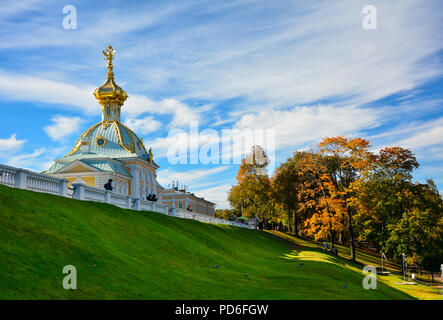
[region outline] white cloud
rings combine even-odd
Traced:
[[[43,128],[44,130],[51,139],[57,141],[61,141],[67,136],[78,131],[82,122],[82,119],[78,117],[68,117],[57,115],[50,120],[54,123]]]
[[[12,152],[18,149],[24,144],[26,140],[17,140],[16,138],[16,134],[12,134],[8,139],[1,139],[0,137],[0,151],[7,151]]]
[[[158,174],[158,179],[159,183],[165,186],[169,184],[172,180],[176,181],[178,180],[180,185],[184,184],[192,188],[192,184],[200,181],[207,177],[224,171],[229,168],[226,166],[219,166],[214,168],[208,169],[202,169],[192,170],[181,172],[175,171],[168,168],[168,169],[159,170],[157,174]]]
[[[232,185],[228,184],[218,186],[204,189],[201,189],[196,192],[197,195],[202,196],[206,199],[215,203],[216,203],[217,207],[215,208],[220,209],[229,208],[230,206],[228,200],[227,202],[228,192],[231,189]]]
[[[399,146],[410,149],[419,158],[420,162],[439,161],[440,164],[443,159],[443,116],[434,120],[422,121],[410,121],[396,126],[391,129],[380,134],[368,137],[369,140],[374,143],[374,151],[376,152],[386,146]],[[435,165],[431,167],[435,170]]]
[[[424,124],[417,129],[412,126],[408,137],[398,142],[398,145],[409,148],[413,150],[416,150],[428,147],[440,145],[443,146],[443,117],[434,121],[430,121]],[[441,152],[441,149],[438,150]]]
[[[67,105],[76,110],[80,107],[83,112],[90,113],[100,113],[100,107],[93,97],[92,93],[95,88],[89,87],[81,87],[65,83],[32,76],[0,72],[0,92],[4,98],[8,99],[21,101],[42,102],[56,104]]]
[[[157,131],[157,130],[161,128],[162,124],[151,116],[146,116],[146,117],[139,119],[141,118],[127,118],[124,124],[136,132],[140,133],[141,134],[146,134]]]
[[[199,146],[206,145],[218,144],[222,142],[218,136],[209,134],[204,131],[200,131],[196,134],[192,132],[180,129],[176,129],[169,131],[169,132],[167,137],[160,137],[155,139],[150,142],[149,146],[151,146],[155,157],[164,157],[168,156],[168,152],[172,147],[171,151],[176,151],[176,148],[185,148],[189,153],[190,149],[191,142],[197,144],[197,142]],[[174,158],[175,156],[171,154],[170,156]],[[149,141],[148,139],[144,139],[144,141]]]
[[[168,125],[169,128],[182,127],[187,126],[192,121],[196,121],[201,120],[200,113],[207,110],[207,106],[196,108],[192,108],[186,104],[175,99],[170,98],[159,101],[154,101],[142,95],[130,95],[123,108],[123,112],[128,114],[131,117],[148,112],[149,113],[163,115],[168,114],[172,115],[172,119]]]
[[[272,109],[256,113],[252,113],[245,115],[236,123],[236,127],[242,129],[246,128],[255,129],[273,129],[276,134],[276,148],[279,149],[288,147],[294,149],[308,143],[316,142],[320,139],[326,136],[347,135],[353,135],[364,129],[372,128],[382,123],[381,115],[386,116],[381,110],[368,109],[352,106],[348,107],[324,106],[321,105],[309,107],[305,106],[295,107],[285,111]]]
[[[235,97],[244,97],[248,103],[269,103],[276,107],[285,107],[295,104],[310,104],[326,99],[337,99],[346,104],[360,104],[381,98],[403,90],[411,89],[441,74],[438,61],[431,57],[442,49],[441,19],[436,0],[424,3],[420,1],[399,2],[373,1],[379,12],[378,30],[369,31],[362,29],[362,9],[365,3],[361,1],[349,0],[337,2],[323,1],[297,3],[273,2],[239,3],[234,10],[227,10],[209,20],[201,20],[210,9],[205,7],[190,13],[194,20],[204,23],[184,25],[170,33],[160,35],[154,34],[148,43],[137,43],[132,47],[123,48],[124,54],[132,58],[137,57],[137,65],[142,57],[148,58],[145,69],[138,71],[146,77],[150,74],[164,76],[162,80],[157,79],[151,84],[160,86],[152,88],[161,91],[165,85],[185,97],[196,98],[225,99]]]
[[[63,154],[65,154],[72,148],[65,146],[54,148],[36,148],[33,152],[29,153],[11,154],[6,154],[4,158],[3,162],[11,166],[27,169],[36,172],[40,172],[48,169],[54,160]]]
[[[61,104],[72,110],[78,111],[78,106],[85,114],[99,114],[100,110],[100,106],[93,96],[94,86],[86,86],[82,87],[39,77],[19,75],[0,71],[0,92],[5,98],[13,100],[24,101],[41,102],[53,104]],[[200,107],[191,107],[179,100],[170,98],[159,101],[154,101],[142,95],[130,94],[122,109],[124,114],[127,114],[129,119],[133,119],[136,116],[144,113],[148,113],[164,115],[172,115],[172,120],[168,123],[168,128],[183,127],[189,124],[190,121],[196,121],[201,120],[200,113],[208,110],[211,106],[207,105]],[[158,128],[160,123],[156,120],[154,127]],[[135,122],[135,125],[144,125],[139,122]]]

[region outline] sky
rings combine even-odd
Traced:
[[[256,1],[252,0],[220,1],[56,1],[22,0],[0,6],[0,163],[40,171],[47,169],[53,160],[67,155],[82,132],[101,119],[100,106],[91,93],[105,81],[106,64],[101,51],[111,44],[116,50],[114,69],[116,81],[130,95],[122,108],[122,120],[142,138],[147,148],[152,148],[155,161],[159,164],[158,181],[165,187],[173,180],[199,195],[216,203],[218,208],[228,208],[227,192],[234,183],[239,164],[234,161],[205,161],[203,156],[195,163],[175,163],[167,156],[173,145],[186,145],[188,137],[193,135],[192,125],[198,124],[199,151],[222,145],[222,130],[249,130],[270,132],[274,142],[263,148],[272,154],[270,172],[295,151],[315,148],[322,137],[339,135],[368,138],[374,151],[396,145],[411,149],[417,157],[421,167],[414,172],[414,179],[423,183],[431,177],[443,192],[443,14],[440,1],[391,0],[295,1]],[[370,3],[376,10],[376,29],[364,29],[364,7]],[[68,4],[75,8],[76,20],[72,10],[62,11]]]

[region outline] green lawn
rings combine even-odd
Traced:
[[[442,297],[437,290],[420,296],[422,290],[432,290],[422,286],[412,286],[404,292],[390,280],[379,281],[377,290],[366,290],[362,288],[362,274],[359,266],[321,252],[312,244],[293,238],[284,239],[281,234],[274,234],[222,225],[212,225],[189,220],[170,217],[156,213],[131,211],[105,204],[73,200],[50,195],[8,188],[0,185],[0,299],[391,299],[438,298]],[[78,273],[78,290],[65,290],[62,286],[63,275],[62,270],[65,265],[75,265]]]

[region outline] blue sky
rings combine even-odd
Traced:
[[[189,130],[189,121],[198,121],[199,129],[273,129],[276,135],[275,166],[283,161],[294,151],[314,147],[322,137],[335,135],[360,136],[370,140],[375,151],[384,146],[398,145],[410,148],[417,156],[421,165],[414,176],[419,182],[432,177],[443,191],[443,80],[442,75],[443,15],[439,1],[294,1],[96,1],[52,1],[25,0],[10,2],[0,8],[0,106],[2,114],[0,132],[0,163],[41,171],[49,167],[52,160],[69,152],[79,135],[90,126],[100,120],[100,109],[91,92],[104,82],[106,69],[101,51],[110,44],[117,50],[114,66],[117,82],[130,96],[123,107],[123,120],[142,137],[147,147],[152,147],[156,161],[161,167],[157,173],[163,186],[176,179],[198,194],[216,202],[219,207],[227,207],[226,192],[235,181],[238,164],[170,164],[165,156],[171,141],[171,129]],[[363,8],[368,3],[377,8],[377,30],[362,29]],[[64,5],[76,6],[78,30],[63,29]],[[201,133],[202,142],[208,137]]]

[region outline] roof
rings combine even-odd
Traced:
[[[99,160],[97,159],[83,159],[78,161],[87,165],[99,171],[108,172],[114,172],[126,176],[130,178],[132,177],[123,165],[117,161],[108,160],[104,159]],[[47,174],[56,173],[60,170],[72,163],[73,163],[73,160],[64,161],[62,160],[56,160],[54,164],[45,172]]]
[[[149,160],[149,155],[141,139],[131,130],[120,122],[113,120],[111,121],[103,121],[94,125],[84,132],[78,140],[70,153],[60,160],[69,160],[98,157],[123,158],[139,157],[147,161]],[[89,148],[88,152],[83,152],[79,149],[83,142],[89,144]]]

